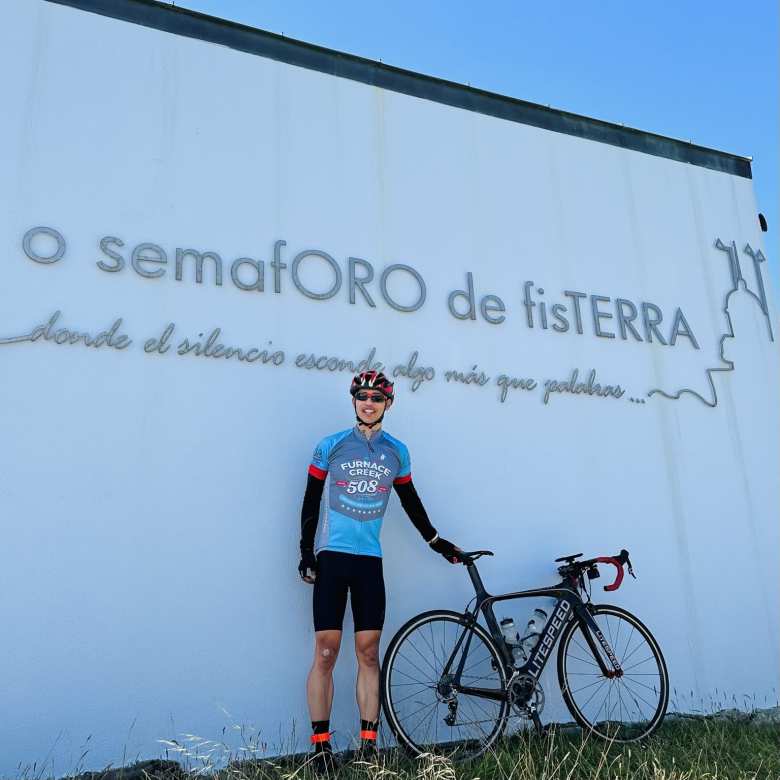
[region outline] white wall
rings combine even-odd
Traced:
[[[762,247],[750,180],[471,113],[36,0],[11,0],[0,11],[0,95],[0,338],[25,335],[61,309],[60,325],[97,334],[118,319],[133,343],[124,350],[30,341],[0,345],[0,497],[4,531],[0,554],[1,772],[12,773],[19,762],[46,761],[61,775],[87,750],[86,768],[160,752],[157,740],[190,733],[217,740],[232,723],[258,729],[273,748],[296,722],[299,736],[309,732],[303,685],[312,650],[310,591],[296,577],[299,509],[310,450],[320,436],[351,425],[347,372],[306,371],[293,365],[301,351],[360,360],[372,347],[391,370],[416,350],[437,375],[415,391],[402,376],[387,428],[411,447],[415,481],[436,527],[465,548],[492,547],[498,554],[480,567],[488,586],[497,591],[553,582],[552,558],[565,553],[608,554],[627,546],[640,576],[613,596],[649,624],[665,650],[678,707],[689,709],[734,695],[762,705],[776,700],[778,639],[777,349],[754,297],[730,307],[736,337],[725,346],[736,371],[714,374],[719,404],[712,409],[689,394],[672,401],[646,392],[689,387],[708,397],[705,369],[717,366],[730,280],[727,257],[713,241]],[[667,320],[681,307],[700,347],[681,337],[675,347],[596,337],[587,307],[582,335],[544,330],[527,326],[521,297],[526,279],[546,289],[536,300],[566,303],[565,290],[657,303]],[[385,637],[423,607],[461,607],[470,595],[465,572],[430,554],[393,499],[383,534],[389,602]],[[390,263],[408,263],[426,279],[427,301],[417,312],[401,313],[387,306],[373,281],[376,308],[347,302],[346,265],[350,255],[369,260],[378,274]],[[575,369],[626,389],[622,399],[557,395],[544,405],[540,387],[499,400],[497,375],[565,379]],[[307,247],[325,250],[340,264],[346,283],[334,298],[318,302],[300,294],[290,279],[289,262]],[[175,344],[218,326],[228,345],[279,348],[287,359],[278,367],[175,354]],[[479,295],[498,294],[506,304],[506,322],[459,321],[447,311],[447,294],[463,287],[470,270]],[[203,284],[173,278],[175,247],[218,251],[225,262],[223,286],[215,286],[208,263]],[[338,669],[334,724],[344,745],[356,723],[349,632]],[[68,243],[64,257],[52,265],[32,262],[21,248],[25,231],[40,224],[57,229]],[[243,254],[266,262],[265,293],[241,291],[230,281],[229,264]],[[163,278],[142,278],[129,265],[133,246],[154,241],[170,256]],[[97,268],[103,236],[121,237],[126,268],[113,274]],[[484,387],[448,384],[443,372],[478,365],[492,380]],[[143,343],[173,321],[176,328],[168,354],[144,354]],[[277,239],[287,240],[279,295],[269,265]],[[566,718],[552,675],[547,674],[548,719]],[[303,281],[324,290],[330,277],[310,260]],[[390,293],[408,302],[416,291],[399,273]],[[752,261],[739,254],[749,288],[757,293]]]

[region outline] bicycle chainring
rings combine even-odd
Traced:
[[[509,681],[508,685],[509,701],[515,713],[523,718],[530,719],[534,714],[539,715],[543,710],[545,702],[545,694],[539,682],[530,675],[516,672]]]

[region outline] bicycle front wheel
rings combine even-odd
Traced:
[[[590,613],[620,665],[620,673],[610,677],[604,675],[583,633],[581,624],[576,620],[570,621],[561,638],[558,656],[558,675],[563,697],[572,715],[581,726],[601,738],[621,743],[633,742],[648,737],[660,724],[667,709],[669,690],[668,675],[664,659],[657,642],[641,621],[626,610],[610,605],[590,607]],[[614,668],[597,638],[593,637],[607,669]]]
[[[475,758],[489,748],[503,732],[507,719],[506,676],[500,655],[488,633],[479,624],[467,627],[463,614],[447,611],[435,611],[421,614],[407,622],[389,643],[382,667],[382,699],[387,721],[401,745],[415,756],[428,751],[443,754],[454,760],[465,760]],[[459,683],[452,678],[462,661],[462,673]],[[445,667],[451,661],[449,674],[444,674]]]

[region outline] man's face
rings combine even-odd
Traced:
[[[372,423],[381,417],[386,408],[389,408],[390,404],[382,393],[376,390],[367,389],[358,391],[354,398],[356,414],[361,421],[365,423]]]

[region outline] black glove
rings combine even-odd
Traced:
[[[461,550],[448,540],[437,536],[429,544],[434,551],[440,554],[449,562],[454,564],[460,562],[458,555]]]
[[[306,582],[313,583],[317,572],[317,560],[313,550],[310,548],[301,548],[301,560],[298,567],[298,571],[301,578]]]

